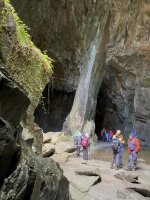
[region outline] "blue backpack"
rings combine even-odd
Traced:
[[[81,145],[81,139],[82,141],[81,136],[77,136],[75,139],[75,144],[77,145]]]
[[[120,144],[120,143],[117,138],[114,138],[112,141],[112,149],[115,153],[116,152],[119,150]]]
[[[131,141],[129,141],[128,148],[131,150],[129,151],[134,151],[135,149],[135,144],[133,140]]]

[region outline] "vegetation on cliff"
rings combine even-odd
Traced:
[[[1,5],[0,12],[0,49],[5,69],[14,80],[27,92],[29,97],[33,104],[36,104],[39,99],[39,94],[41,94],[45,86],[52,74],[52,61],[46,54],[41,52],[42,51],[35,46],[27,32],[27,26],[22,22],[9,2],[9,0],[0,0]]]

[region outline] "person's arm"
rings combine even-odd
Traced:
[[[125,141],[122,135],[121,136],[121,143],[124,144],[125,144]]]
[[[129,148],[129,139],[127,143],[128,145],[128,153],[131,153],[131,150]]]
[[[136,148],[135,146],[135,151],[137,154],[138,150],[139,152],[140,146],[138,139],[136,139],[134,140]]]

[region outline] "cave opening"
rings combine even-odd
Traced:
[[[107,131],[112,130],[114,131],[116,127],[114,117],[115,117],[114,115],[116,112],[116,108],[114,104],[113,105],[112,100],[108,95],[106,91],[107,89],[103,82],[102,85],[100,89],[98,94],[97,101],[95,117],[95,132],[97,135],[99,140],[103,139],[102,138],[101,135],[101,131],[104,127],[106,130]]]
[[[41,101],[37,107],[34,113],[35,121],[36,124],[42,129],[44,133],[49,132],[55,132],[62,131],[64,122],[65,122],[66,118],[70,112],[73,104],[75,93],[75,92],[68,92],[60,90],[52,89],[47,85],[44,90],[42,96]]]
[[[104,123],[106,108],[106,97],[101,89],[100,90],[98,94],[96,109],[95,120],[95,131],[97,135],[99,140],[102,139],[101,137],[101,133],[100,135],[102,129],[104,128],[102,127],[105,127]]]

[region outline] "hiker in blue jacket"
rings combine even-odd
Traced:
[[[120,159],[121,147],[122,145],[117,135],[116,136],[116,137],[112,139],[112,150],[113,156],[110,168],[114,169],[113,168],[114,166],[116,170],[120,168]]]
[[[77,157],[80,157],[80,152],[82,139],[81,134],[80,132],[76,137],[75,140],[75,144],[77,147]]]

